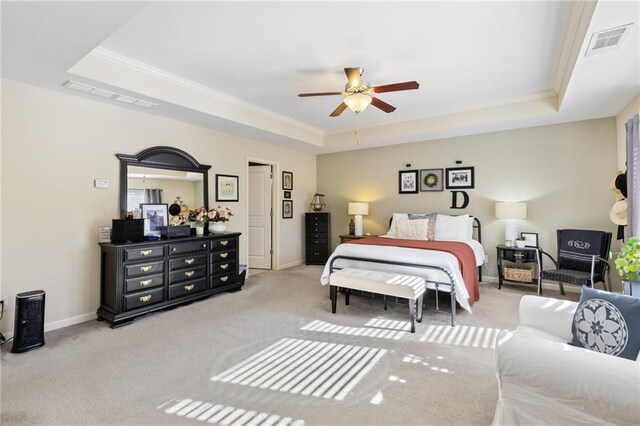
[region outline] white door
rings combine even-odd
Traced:
[[[248,240],[249,268],[266,269],[272,269],[271,257],[272,225],[272,179],[271,166],[249,166],[249,195]]]

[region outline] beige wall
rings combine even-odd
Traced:
[[[640,112],[640,96],[638,96],[630,102],[616,117],[616,126],[617,148],[617,156],[618,170],[622,171],[626,171],[626,129],[625,124],[632,116]]]
[[[316,188],[316,161],[314,155],[214,131],[188,124],[7,80],[2,80],[2,189],[1,193],[2,255],[1,297],[8,297],[9,311],[2,321],[2,333],[13,329],[13,301],[19,292],[43,288],[47,292],[46,322],[52,328],[92,318],[99,305],[100,250],[97,244],[98,227],[110,224],[119,215],[119,163],[115,153],[134,154],[151,146],[168,145],[187,151],[202,163],[212,165],[209,176],[209,204],[215,204],[215,173],[238,175],[240,180],[240,203],[222,203],[233,209],[235,215],[228,224],[228,230],[242,232],[240,257],[246,261],[246,192],[247,156],[276,162],[279,169],[294,172],[294,219],[277,220],[280,237],[276,250],[280,267],[299,264],[304,260],[303,213]],[[93,189],[94,178],[109,179],[109,189]],[[275,182],[279,201],[282,195],[279,172]],[[276,204],[275,216],[281,218],[280,203]]]
[[[489,264],[484,275],[497,277],[495,246],[504,242],[505,222],[494,219],[494,202],[499,201],[527,201],[529,217],[518,224],[519,231],[538,232],[542,248],[556,256],[556,228],[582,228],[615,231],[615,226],[609,221],[609,212],[614,200],[613,194],[608,188],[616,168],[616,119],[610,118],[557,125],[499,132],[318,156],[318,191],[326,195],[327,208],[332,214],[332,241],[334,245],[339,241],[337,235],[348,232],[347,201],[366,201],[370,203],[369,214],[364,221],[364,231],[374,234],[384,234],[388,226],[388,220],[393,212],[437,212],[449,214],[469,213],[478,217],[482,223],[483,245],[489,257]],[[475,166],[475,188],[467,190],[471,201],[464,211],[451,209],[451,191],[398,195],[398,170],[457,167],[455,160],[462,160],[461,166]]]

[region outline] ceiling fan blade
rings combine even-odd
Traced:
[[[411,81],[407,82],[397,83],[373,87],[371,88],[374,93],[381,93],[398,91],[419,89],[419,84],[415,81]]]
[[[342,112],[346,110],[347,106],[343,101],[330,115],[331,117],[335,117],[339,116]]]
[[[372,96],[372,100],[371,104],[387,113],[391,113],[397,109],[393,106],[377,98],[373,97]]]
[[[342,92],[319,92],[317,93],[304,93],[297,95],[300,97],[304,97],[321,96],[340,95],[342,95]]]
[[[345,68],[344,70],[347,77],[349,81],[349,84],[353,87],[358,87],[362,86],[361,74],[365,71],[361,68]]]

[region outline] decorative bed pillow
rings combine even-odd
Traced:
[[[422,219],[435,220],[437,217],[437,213],[432,213],[428,214],[408,214],[408,218],[411,220]]]
[[[640,349],[640,298],[625,295],[606,292],[583,286],[579,304],[573,318],[572,329],[573,338],[570,344],[575,346],[632,360],[636,360]]]
[[[438,214],[435,226],[435,240],[443,240],[460,241],[465,242],[470,240],[469,229],[470,218],[469,215],[451,216]]]
[[[429,220],[427,219],[420,219],[414,220],[399,218],[396,224],[396,238],[401,239],[426,240]]]
[[[396,233],[396,226],[398,219],[403,219],[408,220],[408,214],[404,213],[393,213],[393,215],[391,223],[388,231],[386,235],[384,236],[391,238],[397,238]]]
[[[408,214],[410,220],[423,219],[428,219],[429,221],[427,227],[427,237],[426,239],[431,241],[435,240],[435,228],[437,217],[437,213],[432,213],[428,214]]]

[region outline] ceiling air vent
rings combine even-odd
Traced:
[[[63,84],[64,87],[85,93],[95,95],[103,98],[110,99],[144,108],[150,108],[158,106],[158,104],[124,95],[119,94],[109,91],[85,84],[69,80]]]
[[[629,23],[629,24],[618,27],[597,32],[592,34],[590,42],[586,52],[584,56],[589,56],[594,54],[607,52],[618,48],[634,23]]]

